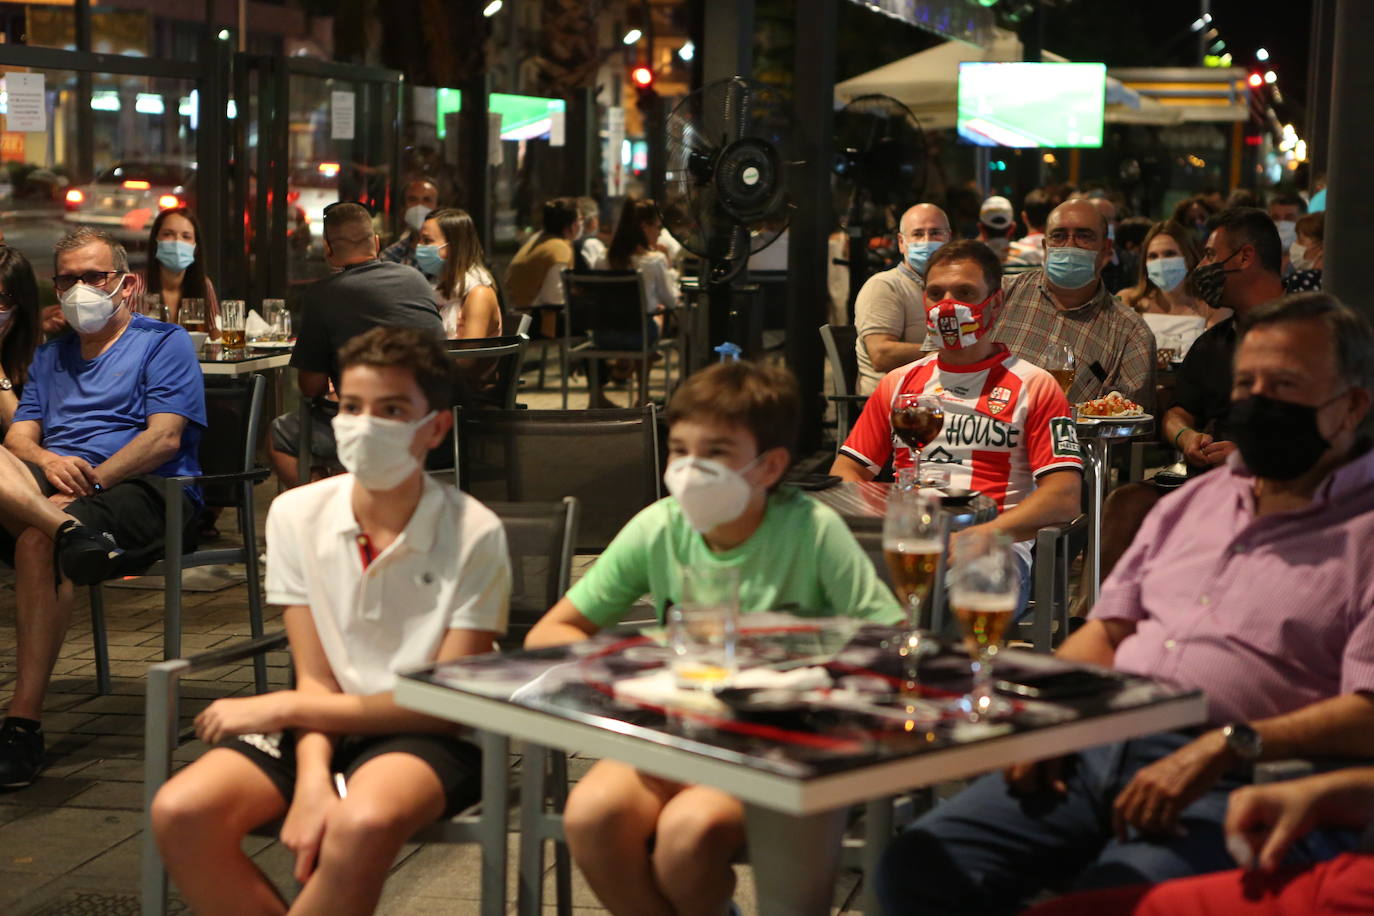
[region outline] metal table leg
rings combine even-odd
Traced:
[[[1101,538],[1102,518],[1110,439],[1082,439],[1086,458],[1085,469],[1088,475],[1089,491],[1089,504],[1087,508],[1089,527],[1085,574],[1088,582],[1088,608],[1094,606],[1099,596],[1101,584]]]
[[[847,812],[843,809],[802,817],[789,815],[754,805],[746,805],[746,818],[750,861],[754,872],[758,916],[827,916],[830,912]]]

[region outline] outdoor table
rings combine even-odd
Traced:
[[[1144,678],[1106,671],[1112,685],[1093,695],[1052,702],[1016,700],[1009,721],[972,723],[956,711],[955,699],[968,688],[970,662],[950,649],[922,665],[920,698],[895,693],[908,675],[894,647],[904,642],[905,630],[845,618],[808,619],[776,614],[750,614],[740,632],[740,667],[816,668],[832,688],[806,693],[784,717],[731,713],[711,692],[665,690],[662,671],[673,650],[646,633],[618,629],[563,647],[476,656],[435,664],[398,678],[394,698],[405,707],[538,745],[620,761],[667,779],[716,787],[744,802],[760,915],[829,914],[848,808],[882,799],[888,814],[863,857],[872,869],[891,829],[890,797],[913,789],[1166,730],[1203,723],[1207,704],[1201,692],[1178,690]],[[1048,656],[1014,650],[999,654],[999,678],[1050,667],[1080,667]],[[543,808],[541,747],[525,758],[521,806]],[[521,864],[520,913],[539,913],[541,874]],[[526,810],[521,823],[536,822]]]
[[[892,483],[872,481],[863,482],[843,481],[825,489],[809,491],[810,495],[838,512],[852,529],[881,529]],[[965,505],[947,505],[944,510],[951,523],[951,529],[956,531],[974,524],[989,521],[997,516],[996,502],[980,493]]]
[[[1101,539],[1102,511],[1109,468],[1108,463],[1111,444],[1140,438],[1154,433],[1154,418],[1146,415],[1136,417],[1108,418],[1077,418],[1076,431],[1084,452],[1084,466],[1089,492],[1088,514],[1089,531],[1085,573],[1088,581],[1088,608],[1094,606],[1100,594],[1101,578]]]
[[[260,348],[250,344],[244,349],[228,350],[217,344],[207,344],[197,356],[204,375],[242,376],[266,370],[285,368],[289,364],[292,351],[288,348]]]

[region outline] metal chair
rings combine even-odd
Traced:
[[[560,411],[455,409],[454,436],[458,487],[485,502],[550,502],[576,496],[584,515],[575,547],[577,553],[599,553],[636,513],[662,496],[656,409],[651,405],[632,409]]]
[[[1076,556],[1086,549],[1088,536],[1087,515],[1079,515],[1074,521],[1040,528],[1036,537],[1031,597],[1032,611],[1018,627],[1020,633],[1029,640],[1037,651],[1050,652],[1067,637],[1071,590],[1070,569]]]
[[[837,454],[867,400],[867,396],[857,394],[858,365],[856,348],[858,340],[856,327],[852,326],[840,326],[822,325],[819,329],[831,370],[831,382],[832,392],[827,398],[835,404],[837,421],[836,436],[836,450]]]
[[[499,337],[454,339],[445,341],[447,351],[478,401],[505,409],[515,409],[521,371],[527,339],[521,335]]]
[[[531,628],[554,605],[570,586],[572,554],[579,523],[579,507],[577,498],[568,495],[558,502],[540,503],[493,502],[485,504],[501,518],[505,530],[512,575],[510,613],[506,636],[500,641],[503,648],[518,648]]]
[[[161,559],[121,570],[121,575],[161,575],[164,579],[164,659],[175,659],[181,655],[182,572],[188,568],[241,563],[246,566],[250,632],[256,637],[263,634],[263,616],[253,487],[269,476],[270,470],[256,465],[256,449],[264,401],[265,379],[258,373],[246,380],[226,379],[207,385],[205,393],[207,418],[199,453],[203,475],[157,478],[165,499],[164,541]],[[242,546],[184,551],[183,488],[189,485],[200,486],[206,506],[236,509]],[[98,688],[101,696],[110,692],[109,659],[105,628],[102,584],[90,585],[89,593]],[[260,694],[267,689],[265,664],[258,659],[254,664],[255,687]]]
[[[638,271],[563,271],[568,331],[571,336],[586,339],[570,347],[568,357],[572,360],[584,360],[588,363],[589,391],[598,391],[598,359],[628,359],[639,363],[639,402],[648,401],[649,375],[653,353],[664,353],[665,397],[673,390],[671,354],[677,354],[679,377],[683,371],[685,356],[680,337],[664,336],[652,341],[649,335],[652,317],[648,312],[642,278]],[[596,334],[625,334],[640,341],[639,348],[621,348],[597,346]],[[563,385],[565,410],[568,380],[565,366]]]

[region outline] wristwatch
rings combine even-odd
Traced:
[[[11,381],[8,377],[0,377],[0,390],[6,391],[10,391],[13,389],[13,385]]]
[[[1252,727],[1245,723],[1232,723],[1223,727],[1221,731],[1228,748],[1244,763],[1255,763],[1260,757],[1263,750],[1263,740],[1259,733]]]

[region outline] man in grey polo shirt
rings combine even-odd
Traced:
[[[326,259],[336,272],[311,285],[304,293],[300,327],[290,365],[298,370],[298,386],[303,396],[320,400],[339,384],[338,351],[350,339],[377,326],[407,327],[430,331],[441,340],[445,335],[432,288],[421,272],[402,264],[379,259],[380,246],[369,211],[360,204],[348,202],[331,205],[324,218],[324,242]],[[273,421],[269,458],[280,481],[288,487],[298,484],[299,415],[293,411]],[[316,463],[334,464],[335,454],[330,422],[337,409],[333,401],[316,401],[310,451]]]
[[[951,239],[950,223],[945,212],[933,204],[917,204],[904,213],[899,223],[898,244],[904,260],[898,266],[870,277],[861,290],[855,304],[856,345],[859,368],[859,394],[871,394],[886,373],[923,356],[926,328],[923,300],[925,264],[932,252]]]

